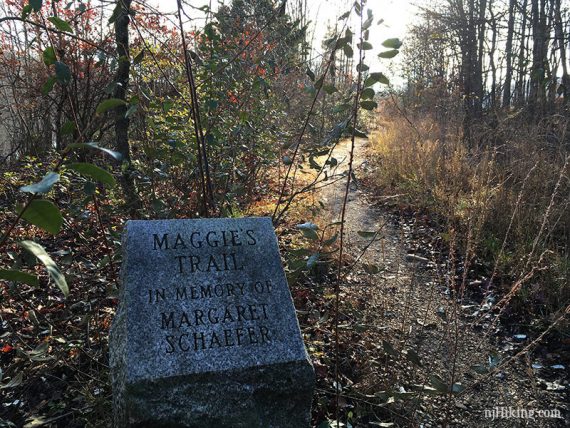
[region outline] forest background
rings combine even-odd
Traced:
[[[569,345],[567,318],[570,308],[568,133],[570,6],[566,0],[433,0],[403,7],[402,15],[412,17],[405,33],[389,22],[399,11],[386,12],[367,2],[338,2],[338,9],[325,5],[327,26],[307,1],[238,0],[216,6],[177,1],[168,12],[142,0],[94,1],[5,0],[0,7],[0,82],[3,136],[0,237],[2,391],[7,394],[2,417],[6,426],[22,426],[37,420],[78,426],[106,424],[110,404],[107,365],[107,335],[116,302],[122,226],[127,219],[268,215],[273,218],[296,303],[303,306],[309,289],[330,313],[327,346],[314,348],[326,353],[322,385],[335,399],[317,398],[314,424],[357,418],[350,406],[341,406],[339,327],[343,322],[341,287],[358,255],[343,254],[347,198],[351,182],[362,182],[387,211],[399,218],[413,218],[414,228],[426,223],[434,233],[428,249],[411,255],[434,262],[453,308],[459,308],[467,295],[479,303],[473,324],[501,325],[529,339],[518,359],[538,348],[555,354]],[[425,377],[428,388],[391,394],[401,403],[439,393],[453,403],[461,389],[453,364],[435,378]],[[315,196],[320,189],[338,181],[347,184],[340,212],[330,215]],[[370,169],[362,178],[355,176],[353,158],[356,140],[368,139]],[[395,423],[411,416],[405,406],[381,412],[383,423]],[[334,148],[347,138],[352,144],[341,171]],[[493,354],[475,372],[490,377],[501,360]],[[387,358],[404,358],[388,339],[382,344]],[[381,264],[365,264],[363,268],[371,277],[383,271]],[[378,240],[379,231],[361,230],[361,238]],[[405,353],[408,364],[420,366],[413,353]],[[449,320],[451,343],[460,336]],[[368,410],[358,417],[375,422]]]

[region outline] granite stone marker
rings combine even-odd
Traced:
[[[116,427],[164,427],[301,428],[309,426],[314,379],[314,372],[305,349],[279,255],[276,238],[270,218],[128,221],[123,236],[123,258],[120,304],[110,332],[110,359],[113,393],[114,423]]]

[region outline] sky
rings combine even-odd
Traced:
[[[409,0],[369,0],[365,7],[372,10],[374,17],[374,23],[370,30],[370,42],[374,47],[373,51],[368,51],[365,61],[370,67],[370,71],[383,71],[395,85],[401,83],[395,72],[389,71],[389,66],[395,68],[399,62],[399,56],[389,60],[377,58],[377,54],[386,49],[381,46],[382,42],[389,38],[398,38],[405,41],[407,27],[412,21],[414,13],[414,8]],[[308,14],[313,24],[313,28],[315,32],[315,40],[324,40],[328,26],[334,26],[338,20],[338,16],[349,10],[354,0],[308,0]],[[351,17],[351,25],[354,33],[358,23],[357,16],[353,13]],[[381,24],[377,25],[378,20],[384,20]]]
[[[385,21],[379,26],[374,25],[371,34],[372,43],[395,37],[404,38],[406,33],[406,28],[413,18],[413,7],[409,0],[369,0],[366,7],[373,10],[376,23],[380,18]],[[338,16],[341,15],[349,9],[352,0],[307,0],[309,20],[311,20],[313,28],[315,32],[316,39],[323,39],[328,25],[334,26],[337,21]],[[176,0],[149,0],[153,4],[163,12],[172,12],[176,10]],[[192,5],[196,7],[200,7],[211,3],[214,8],[218,1],[200,0],[186,0]],[[187,10],[192,17],[192,10]],[[231,0],[225,0],[226,4]]]
[[[411,21],[413,8],[408,0],[369,0],[366,8],[370,8],[374,14],[374,24],[371,28],[371,42],[375,47],[380,45],[383,40],[396,37],[405,38],[406,28]],[[308,0],[308,9],[309,19],[313,21],[317,39],[323,39],[328,25],[334,26],[338,20],[338,16],[349,10],[352,1],[342,0]],[[375,24],[381,19],[385,21],[380,25]],[[353,22],[355,18],[353,13]]]
[[[368,0],[366,8],[370,8],[374,15],[374,23],[370,30],[370,42],[374,47],[374,51],[368,51],[366,63],[370,65],[371,71],[381,71],[388,75],[392,75],[392,82],[398,84],[398,79],[394,72],[389,71],[389,67],[395,68],[399,62],[398,56],[391,60],[380,60],[376,55],[383,49],[380,43],[389,38],[399,38],[405,42],[407,26],[411,23],[414,17],[414,7],[409,0]],[[307,0],[308,10],[308,18],[311,22],[310,31],[314,31],[314,46],[319,48],[329,27],[333,27],[338,21],[338,17],[349,10],[354,0]],[[161,12],[172,12],[176,10],[176,0],[150,0]],[[216,9],[217,0],[185,0],[196,8],[210,4]],[[203,13],[186,7],[185,10],[189,16],[203,16]],[[353,32],[356,27],[356,17],[354,13],[351,15]],[[375,24],[383,18],[383,23],[379,25]],[[231,0],[224,0],[226,4]],[[372,56],[368,52],[373,52]]]

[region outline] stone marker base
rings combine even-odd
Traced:
[[[308,360],[215,373],[209,372],[140,382],[125,386],[124,375],[113,379],[114,389],[114,428],[133,427],[157,428],[161,427],[216,428],[305,428],[310,426],[310,412],[314,381],[314,371]]]

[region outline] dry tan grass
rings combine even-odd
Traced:
[[[408,120],[397,114],[384,114],[395,119],[382,122],[371,138],[371,147],[375,160],[373,180],[384,194],[400,194],[399,202],[428,210],[442,219],[448,232],[459,232],[462,257],[467,260],[480,259],[488,266],[489,276],[502,284],[503,292],[510,292],[515,297],[507,303],[520,304],[518,308],[546,314],[555,312],[570,301],[568,246],[570,242],[570,192],[568,156],[570,151],[565,145],[568,122],[557,116],[536,125],[528,124],[515,115],[500,120],[491,127],[480,127],[474,132],[478,147],[468,149],[460,137],[460,124],[448,126],[444,137],[435,121],[426,115],[419,120]]]

